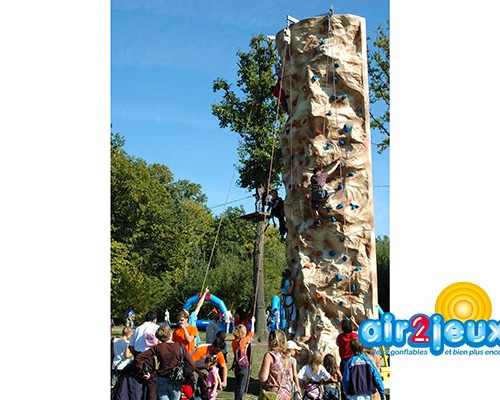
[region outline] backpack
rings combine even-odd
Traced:
[[[249,361],[245,351],[241,349],[241,348],[238,343],[238,346],[235,352],[234,365],[238,367],[239,369],[243,369],[249,366]]]

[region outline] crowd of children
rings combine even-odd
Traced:
[[[209,343],[195,345],[196,328],[188,324],[189,313],[182,309],[178,314],[178,326],[171,330],[169,323],[157,324],[155,312],[148,312],[144,323],[133,330],[127,326],[123,327],[121,337],[111,339],[111,376],[112,400],[216,400],[220,392],[226,388],[228,372],[225,332],[217,330]],[[303,350],[295,340],[287,340],[287,334],[278,328],[269,332],[269,357],[265,356],[261,368],[267,376],[261,383],[263,388],[269,379],[280,377],[279,391],[286,384],[286,395],[277,400],[371,400],[374,393],[378,392],[381,399],[385,399],[384,386],[377,367],[363,351],[363,347],[357,338],[356,321],[346,318],[341,321],[341,331],[336,339],[340,358],[340,366],[333,354],[323,354],[318,351],[310,353],[305,364],[299,369],[296,357]],[[240,307],[235,314],[238,324],[234,330],[232,348],[234,355],[233,368],[238,381],[235,387],[235,400],[242,400],[250,373],[248,347],[254,333],[255,317],[250,318]],[[181,380],[172,376],[178,363],[185,364]],[[241,357],[248,358],[239,365]],[[156,363],[151,361],[153,354],[156,358]],[[198,377],[196,381],[194,371]]]

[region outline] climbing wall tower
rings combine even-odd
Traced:
[[[357,16],[332,14],[302,20],[279,32],[275,37],[282,62],[281,82],[287,105],[289,118],[281,134],[281,147],[285,164],[283,179],[286,188],[285,211],[287,219],[287,259],[296,283],[294,298],[298,313],[295,339],[313,351],[336,352],[335,339],[340,329],[340,321],[346,316],[355,319],[358,324],[368,318],[378,318],[377,284],[372,181],[368,79],[365,19]],[[326,166],[339,159],[340,165],[324,188],[337,190],[320,209],[322,225],[315,225],[310,200],[310,178],[314,168]]]

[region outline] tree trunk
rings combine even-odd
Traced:
[[[268,336],[265,310],[264,285],[264,270],[263,266],[264,250],[265,229],[266,223],[265,219],[257,222],[256,230],[256,234],[254,246],[254,266],[253,270],[255,294],[255,303],[254,307],[256,323],[255,334],[255,338],[258,342],[267,341],[267,336]]]

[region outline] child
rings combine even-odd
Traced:
[[[301,349],[296,342],[292,340],[287,340],[287,352],[290,356],[290,361],[292,365],[292,376],[293,392],[294,394],[293,399],[296,400],[301,398],[300,387],[297,370],[297,361],[294,356],[299,353]]]
[[[113,338],[112,349],[112,357],[111,387],[113,388],[117,383],[120,375],[122,371],[132,360],[133,356],[129,348],[129,343],[132,333],[132,328],[125,326],[122,331],[122,338]]]
[[[302,381],[305,388],[304,397],[308,399],[315,400],[322,398],[322,392],[321,383],[329,381],[333,378],[331,375],[322,364],[323,360],[323,356],[321,352],[314,352],[311,357],[309,364],[304,365],[300,370],[297,377]]]
[[[208,400],[215,400],[219,394],[219,390],[222,390],[221,380],[217,366],[218,361],[216,356],[206,357],[205,363],[208,373],[205,379],[205,382],[208,394]]]
[[[323,360],[323,365],[330,374],[332,376],[332,380],[324,385],[324,389],[323,398],[326,400],[340,400],[340,387],[342,379],[342,375],[341,374],[335,358],[332,354],[326,354]]]

